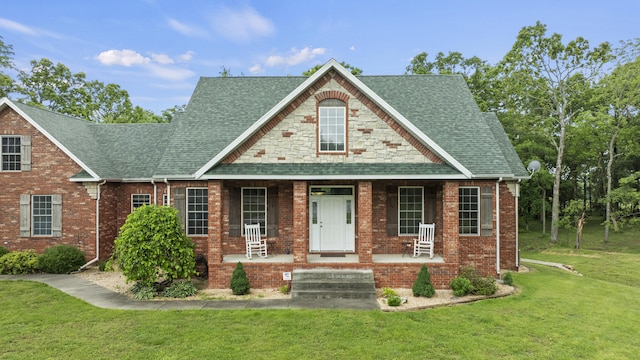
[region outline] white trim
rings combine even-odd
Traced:
[[[318,154],[342,154],[348,152],[347,137],[348,128],[347,119],[346,106],[324,106],[318,105],[318,119],[317,146]],[[341,135],[343,140],[342,144],[343,148],[342,150],[322,150],[322,144],[323,146],[322,137],[323,133],[322,132],[323,118],[325,124],[327,121],[327,117],[320,116],[322,109],[338,109],[342,111],[342,129],[343,131]],[[333,135],[338,135],[336,134],[330,134]]]
[[[380,180],[393,179],[416,180],[468,180],[468,178],[462,174],[456,175],[430,175],[426,176],[422,175],[346,175],[270,175],[248,174],[231,175],[203,176],[198,180],[240,180],[244,179],[261,180]]]
[[[43,128],[19,108],[10,100],[5,97],[5,98],[0,99],[0,110],[7,106],[18,113],[22,117],[52,142],[59,148],[69,157],[75,162],[85,171],[91,175],[95,180],[99,180],[100,178],[97,174],[54,137]]]
[[[134,196],[147,196],[149,201],[144,204],[137,206],[140,207],[143,205],[151,205],[151,194],[145,193],[132,193],[131,196],[131,212],[133,212],[135,210],[134,205]]]
[[[425,203],[424,198],[425,194],[424,190],[424,186],[398,186],[397,190],[398,204],[397,225],[398,229],[398,236],[417,236],[419,233],[404,233],[406,234],[401,233],[401,215],[400,217],[401,209],[401,198],[400,193],[401,189],[412,188],[417,188],[421,189],[421,218],[420,223],[424,223],[424,217]]]
[[[356,77],[339,64],[335,59],[331,59],[317,71],[266,113],[257,121],[226,147],[192,175],[197,179],[201,178],[207,171],[216,165],[255,133],[274,116],[282,110],[305,90],[333,68],[356,87],[399,122],[403,127],[419,139],[437,155],[441,157],[454,168],[459,171],[467,178],[471,178],[473,174],[465,167],[432,140]]]
[[[481,236],[481,200],[482,202],[481,195],[481,186],[459,186],[458,189],[459,193],[458,194],[458,204],[460,204],[460,189],[472,189],[472,188],[477,190],[477,220],[476,233],[460,233],[460,229],[458,229],[458,236]],[[460,210],[458,210],[459,214],[458,213],[458,218],[460,218]],[[467,212],[471,212],[472,211],[464,210]],[[459,223],[458,226],[459,228]]]
[[[241,232],[244,237],[244,230],[244,189],[262,189],[264,192],[264,234],[261,230],[261,236],[267,236],[268,218],[268,191],[267,187],[241,187],[240,211],[241,213]]]

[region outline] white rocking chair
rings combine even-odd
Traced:
[[[418,238],[414,239],[414,257],[418,257],[422,254],[429,254],[430,258],[433,258],[434,237],[435,229],[435,224],[425,224],[419,223],[419,231]]]
[[[266,258],[267,256],[267,246],[266,239],[261,239],[261,233],[260,224],[245,224],[246,255],[247,258],[251,260],[252,258],[252,253],[257,253],[259,257]]]

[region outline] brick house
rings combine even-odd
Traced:
[[[236,262],[242,260],[253,288],[282,286],[283,272],[317,267],[343,269],[373,269],[376,286],[410,287],[421,265],[427,263],[435,286],[444,288],[463,266],[473,266],[488,276],[498,276],[503,269],[515,270],[519,266],[517,229],[519,181],[529,177],[494,113],[481,113],[462,77],[441,75],[354,76],[332,59],[311,77],[255,77],[201,78],[184,113],[168,124],[96,124],[4,99],[0,100],[0,137],[2,141],[2,168],[0,172],[0,244],[11,250],[34,249],[38,251],[55,244],[72,244],[85,252],[89,264],[109,257],[118,230],[134,207],[150,203],[177,207],[186,232],[196,245],[196,252],[208,260],[210,288],[227,288]],[[263,235],[269,239],[269,258],[245,258],[242,223],[260,223]],[[409,247],[420,222],[435,223],[435,256],[413,258]]]

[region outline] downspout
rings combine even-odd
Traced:
[[[515,205],[515,227],[516,231],[515,236],[515,260],[516,268],[520,267],[519,266],[519,259],[520,261],[519,252],[519,200],[520,182],[520,178],[516,184]]]
[[[157,192],[157,188],[155,183],[153,178],[152,180],[151,178],[151,183],[153,186],[153,204],[156,205],[157,205],[156,197]]]
[[[499,276],[500,274],[500,206],[499,185],[502,180],[501,176],[496,182],[496,271]]]
[[[98,261],[99,259],[99,223],[100,225],[99,216],[99,204],[101,196],[101,186],[105,184],[107,180],[103,180],[103,183],[98,183],[97,187],[96,208],[96,232],[95,230],[96,236],[95,243],[96,253],[96,257],[85,264],[81,266],[79,270],[83,270],[88,266]]]
[[[170,186],[170,183],[169,183],[167,178],[164,178],[164,183],[166,184],[167,188],[167,206],[171,206]]]

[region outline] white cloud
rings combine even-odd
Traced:
[[[101,63],[105,65],[119,65],[127,67],[138,64],[148,64],[151,60],[132,50],[126,49],[121,50],[109,50],[101,52],[96,58]]]
[[[164,65],[168,64],[172,64],[175,62],[170,57],[165,54],[159,54],[151,53],[151,58],[153,61]]]
[[[257,64],[249,68],[249,71],[253,74],[259,74],[264,73],[264,70],[260,64]]]
[[[351,46],[350,49],[351,51],[355,51],[356,49],[356,47],[355,46]]]
[[[167,80],[174,81],[182,81],[189,78],[194,76],[196,74],[190,70],[171,67],[157,65],[155,64],[148,64],[146,67],[153,76]]]
[[[264,65],[271,67],[283,65],[290,66],[295,65],[312,60],[317,56],[323,54],[327,50],[324,48],[312,48],[306,47],[298,51],[295,47],[291,49],[288,55],[284,56],[276,55],[269,56],[266,61]]]
[[[246,7],[237,10],[226,7],[220,7],[218,11],[212,15],[211,21],[214,28],[220,35],[231,40],[240,42],[249,41],[255,38],[269,36],[275,33],[275,28],[272,22],[266,18],[262,16],[251,7]]]
[[[196,53],[193,51],[190,50],[185,53],[178,56],[181,61],[188,61],[192,60],[193,57]]]
[[[39,36],[38,31],[29,27],[8,19],[0,18],[0,28],[6,29],[10,31],[17,32],[33,36]]]
[[[196,26],[192,26],[181,22],[175,19],[169,18],[166,23],[174,30],[185,36],[198,37],[204,37],[207,35],[206,31]]]

